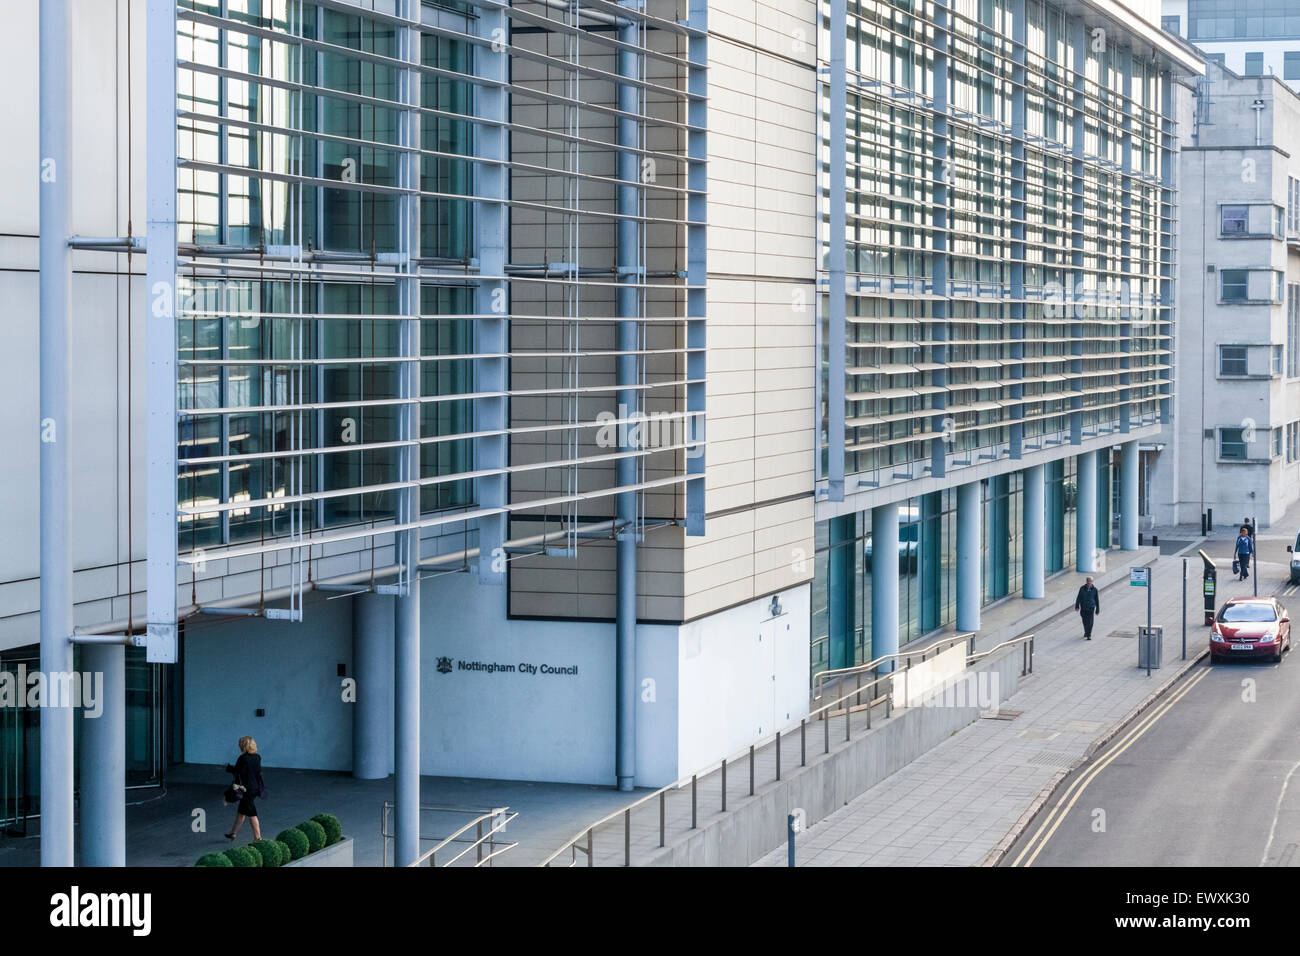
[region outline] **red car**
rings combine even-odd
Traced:
[[[1212,662],[1221,658],[1244,658],[1267,657],[1276,662],[1281,662],[1283,651],[1289,651],[1291,644],[1291,626],[1287,610],[1273,597],[1242,597],[1229,600],[1219,611],[1213,624],[1210,639],[1210,657]]]

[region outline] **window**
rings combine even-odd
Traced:
[[[1273,345],[1271,351],[1271,375],[1280,376],[1283,374],[1283,347],[1280,345]]]
[[[1225,460],[1246,460],[1247,454],[1243,428],[1220,428],[1219,433],[1219,458]]]
[[[1224,377],[1231,377],[1246,376],[1248,373],[1247,346],[1225,345],[1219,347],[1219,376]]]
[[[1288,232],[1293,233],[1300,231],[1300,224],[1297,220],[1298,213],[1297,208],[1297,188],[1300,184],[1300,180],[1288,176],[1287,211],[1287,224]]]
[[[1274,224],[1273,228],[1274,234],[1277,238],[1285,238],[1286,233],[1285,218],[1285,210],[1279,206],[1274,206]]]
[[[1225,60],[1227,56],[1223,53],[1209,53],[1205,55],[1208,60],[1215,63],[1222,67],[1226,66]]]
[[[1283,452],[1283,434],[1281,428],[1273,428],[1271,431],[1271,443],[1272,447],[1271,451],[1272,457],[1280,457]]]
[[[1260,76],[1263,72],[1263,56],[1262,52],[1249,52],[1245,54],[1245,59],[1244,76]]]
[[[1284,79],[1289,80],[1300,79],[1300,51],[1288,51],[1284,53]]]
[[[1300,458],[1300,421],[1290,423],[1287,427],[1287,462],[1294,462]]]
[[[1300,376],[1300,285],[1289,283],[1287,293],[1287,376],[1292,377]]]
[[[1221,209],[1221,235],[1227,236],[1232,235],[1244,235],[1248,233],[1248,205],[1223,205]]]
[[[1161,25],[1162,29],[1176,35],[1180,34],[1181,24],[1181,20],[1180,16],[1162,16],[1161,21]]]
[[[1242,269],[1227,269],[1221,271],[1221,302],[1247,302],[1248,270]]]

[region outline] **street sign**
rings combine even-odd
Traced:
[[[1149,587],[1150,581],[1150,567],[1130,567],[1130,586],[1137,587]]]

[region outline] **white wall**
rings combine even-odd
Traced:
[[[350,600],[317,601],[308,605],[304,624],[253,618],[196,617],[186,624],[183,647],[185,761],[190,763],[225,764],[238,756],[236,740],[247,733],[257,739],[265,766],[350,771],[352,764],[352,704],[344,702],[338,666],[341,662],[352,675],[352,620]],[[268,776],[268,789],[274,795],[274,779]],[[255,717],[257,708],[265,708],[266,717]]]
[[[807,714],[809,695],[809,638],[811,585],[801,585],[778,593],[784,613],[773,619],[769,611],[770,597],[755,601],[682,626],[680,646],[679,731],[680,777],[742,750],[754,741]]]

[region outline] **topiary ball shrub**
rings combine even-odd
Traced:
[[[321,825],[325,832],[326,836],[326,845],[331,845],[338,842],[342,839],[342,829],[340,821],[333,815],[328,813],[320,813],[311,819]]]
[[[326,832],[323,826],[314,820],[308,820],[297,825],[297,829],[304,833],[309,842],[309,852],[316,852],[326,845]]]
[[[300,829],[291,828],[281,832],[276,838],[277,841],[285,843],[290,851],[291,859],[295,861],[310,853],[310,844],[307,836]]]
[[[262,859],[260,854],[250,846],[239,846],[223,851],[234,867],[254,868],[262,866]]]
[[[225,853],[219,852],[213,852],[202,855],[195,864],[196,867],[203,867],[230,868],[234,866],[233,862]]]
[[[279,845],[274,841],[266,839],[260,839],[251,844],[254,851],[260,854],[263,867],[279,867],[288,859],[281,859],[281,851]]]
[[[277,839],[273,841],[279,850],[280,854],[280,866],[283,866],[292,860],[293,858],[289,845],[281,840]]]

